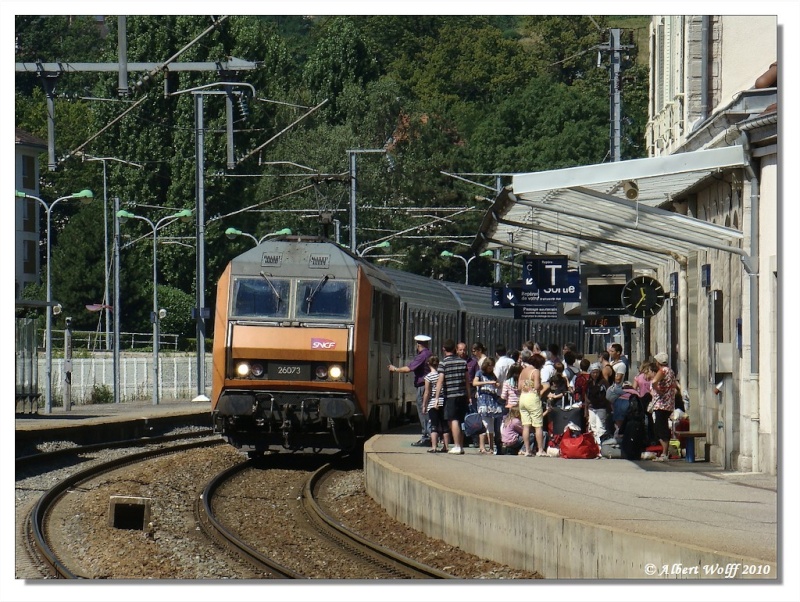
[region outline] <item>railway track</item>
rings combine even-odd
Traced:
[[[84,577],[77,568],[69,566],[69,562],[62,559],[57,547],[52,545],[52,539],[48,526],[48,518],[54,507],[65,494],[85,482],[95,479],[103,474],[119,468],[168,454],[205,447],[221,445],[223,441],[216,439],[205,439],[164,447],[159,447],[124,456],[105,462],[100,463],[72,474],[49,489],[39,498],[25,522],[25,532],[29,548],[49,569],[52,577],[68,579],[78,579]],[[92,445],[68,448],[18,459],[18,469],[22,459],[22,466],[44,461],[48,457],[52,459],[69,453],[76,454],[86,453],[87,448],[96,449],[103,446]],[[137,441],[128,443],[136,445],[147,443]]]
[[[212,507],[212,502],[214,495],[222,485],[241,472],[251,466],[252,461],[247,461],[236,465],[218,474],[209,481],[195,506],[195,511],[198,522],[204,530],[208,537],[234,554],[239,556],[253,566],[257,571],[261,571],[274,578],[301,579],[302,575],[275,561],[255,548],[231,529],[227,528],[217,516]]]
[[[293,525],[300,538],[311,536],[321,539],[339,560],[346,557],[349,565],[360,567],[361,572],[371,578],[398,579],[447,579],[453,577],[432,567],[422,564],[362,537],[326,513],[317,500],[317,493],[336,469],[329,463],[311,473],[305,480],[298,502],[307,526]],[[316,576],[295,570],[277,562],[266,553],[258,549],[238,533],[234,527],[227,527],[214,510],[214,495],[236,476],[255,467],[252,460],[232,467],[215,476],[207,485],[197,505],[198,520],[209,536],[249,562],[257,570],[276,578],[304,579]],[[314,570],[309,564],[309,572]]]
[[[220,439],[198,438],[198,432],[191,435],[171,436],[124,442],[111,445],[76,446],[17,458],[17,470],[38,473],[54,463],[70,465],[75,457],[85,462],[87,454],[115,447],[150,447],[145,450],[132,453],[73,472],[45,491],[31,507],[20,528],[20,542],[31,562],[26,574],[37,572],[44,578],[74,579],[97,578],[98,574],[87,574],[87,564],[80,565],[83,558],[59,548],[59,540],[63,547],[63,537],[53,537],[50,517],[59,503],[69,493],[86,494],[96,486],[90,483],[106,473],[171,454],[219,445]],[[347,558],[348,565],[373,578],[398,579],[450,578],[451,576],[368,541],[349,529],[327,514],[317,500],[317,494],[335,471],[330,462],[319,468],[318,459],[314,471],[305,476],[307,468],[294,472],[303,480],[302,493],[295,498],[297,522],[304,524],[296,528],[300,542],[315,538],[336,557]],[[228,549],[235,561],[244,561],[259,578],[282,579],[307,579],[321,577],[312,564],[291,568],[283,565],[256,544],[225,526],[224,521],[215,515],[212,502],[218,489],[243,471],[256,467],[264,469],[264,462],[250,460],[238,463],[222,471],[209,481],[202,493],[198,491],[193,505],[196,522],[209,540]],[[193,441],[183,444],[178,440],[193,436]],[[82,520],[97,522],[97,517],[86,516]],[[307,554],[308,558],[320,556],[314,552]],[[109,573],[106,578],[119,578]]]
[[[303,491],[302,504],[307,516],[321,534],[351,554],[377,566],[387,574],[387,578],[398,579],[452,579],[452,576],[433,567],[423,564],[364,538],[327,514],[317,500],[316,492],[333,473],[335,469],[330,464],[326,464],[309,477]]]

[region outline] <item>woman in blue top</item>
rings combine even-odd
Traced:
[[[495,437],[500,437],[500,431],[503,415],[503,408],[499,399],[498,382],[494,372],[495,360],[487,356],[482,365],[482,369],[478,370],[473,380],[473,386],[477,391],[477,408],[487,432],[479,435],[479,451],[482,455],[495,453]],[[487,437],[489,450],[486,449]]]

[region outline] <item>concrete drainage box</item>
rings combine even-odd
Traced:
[[[111,496],[109,504],[109,512],[108,527],[123,529],[145,530],[150,522],[151,506],[151,498],[128,496]]]

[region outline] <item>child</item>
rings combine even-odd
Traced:
[[[432,355],[428,360],[429,372],[425,377],[425,383],[423,397],[423,412],[428,413],[431,427],[431,448],[427,453],[436,453],[438,450],[439,437],[442,437],[443,446],[440,452],[448,452],[448,447],[450,440],[449,426],[444,418],[444,398],[433,398],[433,395],[439,375],[438,371],[439,361],[438,356]]]
[[[519,407],[515,406],[509,409],[508,413],[502,421],[501,430],[501,438],[507,454],[517,454],[522,449],[523,443],[522,433],[523,429],[521,421]]]
[[[505,407],[509,408],[518,406],[520,391],[519,377],[523,367],[517,363],[509,367],[506,378],[502,387],[501,398],[505,403]]]
[[[565,367],[562,362],[556,362],[554,366],[556,371],[551,377],[550,382],[544,384],[542,391],[540,395],[547,403],[548,408],[555,407],[565,408],[570,405],[569,392],[569,383],[564,375]]]
[[[499,404],[497,385],[497,378],[494,373],[495,359],[486,356],[482,365],[482,369],[478,370],[472,384],[476,388],[478,402],[477,411],[483,421],[486,432],[479,435],[479,454],[492,454],[495,449],[494,441],[496,432],[499,433],[503,407]],[[484,446],[488,437],[489,450]]]

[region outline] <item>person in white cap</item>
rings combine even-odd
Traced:
[[[406,373],[414,372],[414,385],[417,390],[416,406],[421,427],[421,439],[411,445],[421,447],[430,446],[430,423],[428,414],[423,409],[423,398],[425,386],[425,377],[429,370],[427,362],[431,355],[430,346],[431,337],[423,334],[419,334],[414,337],[417,350],[417,354],[407,366],[397,367],[392,364],[388,366],[389,372]]]

